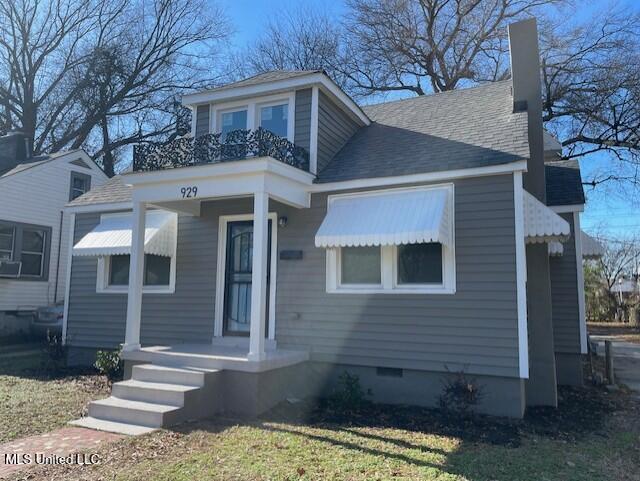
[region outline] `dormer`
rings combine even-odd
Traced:
[[[196,138],[209,134],[219,134],[220,142],[238,142],[231,132],[246,132],[267,131],[280,138],[288,140],[297,149],[303,149],[308,159],[308,170],[314,174],[320,172],[353,134],[361,127],[368,125],[370,121],[360,107],[331,80],[323,71],[274,71],[261,74],[217,88],[184,96],[182,102],[192,110],[192,136]]]

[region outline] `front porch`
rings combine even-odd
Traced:
[[[213,344],[179,344],[171,346],[150,346],[123,352],[122,357],[125,362],[134,363],[147,363],[165,366],[186,366],[212,370],[226,370],[251,373],[258,373],[292,366],[308,360],[309,356],[308,352],[300,350],[290,350],[271,348],[267,347],[262,358],[258,360],[251,359],[249,355],[248,346],[238,345],[234,346]]]

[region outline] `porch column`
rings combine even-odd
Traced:
[[[266,286],[268,246],[268,195],[264,192],[259,192],[254,194],[253,248],[252,271],[251,311],[250,328],[250,347],[248,356],[250,360],[260,360],[264,358],[265,354],[266,299]]]
[[[144,268],[145,215],[146,207],[144,203],[140,202],[134,202],[133,208],[132,225],[132,232],[129,277],[127,305],[127,309],[125,343],[122,350],[128,351],[135,350],[140,348],[140,337],[141,315]]]

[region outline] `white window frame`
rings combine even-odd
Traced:
[[[453,184],[445,184],[418,187],[424,189],[447,188],[450,198],[451,213],[450,231],[451,246],[442,244],[442,270],[443,282],[438,284],[399,284],[397,280],[397,259],[398,249],[396,245],[380,246],[381,252],[381,284],[377,285],[371,284],[341,284],[341,247],[326,249],[326,289],[327,293],[350,294],[456,294],[455,230],[455,200]],[[337,198],[343,196],[372,195],[377,192],[381,194],[388,191],[382,190],[329,196],[328,205],[331,198]],[[413,188],[393,189],[396,190],[408,190]]]
[[[218,241],[216,275],[216,290],[214,320],[214,341],[224,337],[223,328],[224,304],[226,277],[227,239],[227,227],[229,222],[254,220],[254,214],[240,214],[238,215],[223,215],[218,218]],[[277,243],[278,217],[277,212],[268,212],[268,219],[271,220],[271,247],[270,282],[268,295],[269,297],[269,326],[267,335],[267,339],[275,341],[276,323],[277,262]]]
[[[97,263],[96,293],[107,294],[128,294],[128,285],[109,285],[110,263],[110,256],[99,256]],[[143,286],[143,294],[171,294],[175,293],[176,275],[177,239],[174,243],[174,251],[171,257],[169,283],[168,285],[155,286]],[[122,216],[123,212],[103,214],[100,217],[100,222],[109,217]],[[176,238],[177,236],[177,228],[176,230]]]
[[[253,130],[260,126],[260,108],[265,107],[287,104],[288,108],[287,140],[294,142],[295,134],[295,92],[258,97],[251,99],[215,104],[211,104],[210,109],[210,132],[217,133],[221,132],[221,114],[243,110],[247,110],[247,124],[246,129]]]

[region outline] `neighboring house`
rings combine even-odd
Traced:
[[[64,213],[64,206],[89,190],[106,182],[107,177],[82,149],[34,157],[29,155],[25,136],[18,132],[12,132],[0,138],[0,332],[28,328],[27,318],[38,307],[53,304],[64,299],[66,269],[70,227],[70,216]]]
[[[463,90],[361,107],[320,71],[269,72],[224,87],[184,96],[183,103],[194,111],[192,137],[136,148],[132,170],[70,203],[68,211],[75,218],[73,258],[69,271],[65,336],[74,362],[93,362],[96,349],[122,346],[128,380],[114,385],[112,398],[92,403],[82,425],[130,433],[218,412],[256,414],[287,398],[330,393],[344,370],[355,374],[378,402],[435,405],[447,372],[462,370],[484,388],[480,412],[521,417],[528,405],[557,406],[557,373],[549,242],[572,242],[571,224],[548,208],[536,24],[531,19],[510,26],[512,79]],[[571,328],[581,333],[583,319],[575,315]],[[574,370],[570,383],[579,383],[582,375]]]

